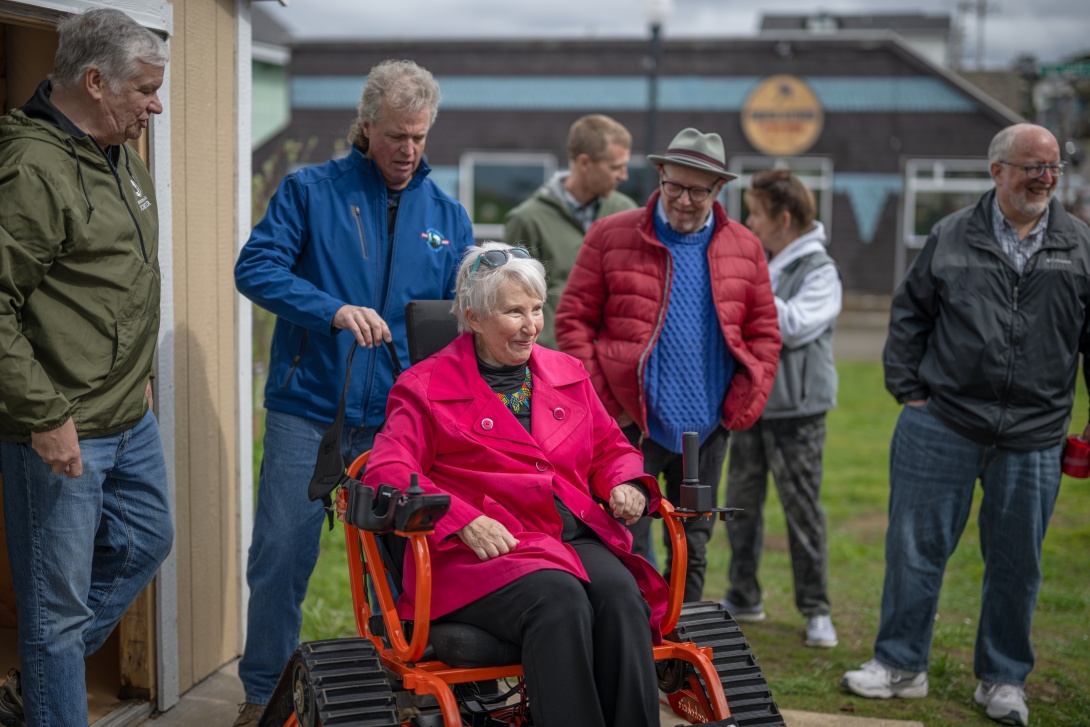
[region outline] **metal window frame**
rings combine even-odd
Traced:
[[[474,219],[475,185],[475,172],[478,164],[487,164],[491,166],[532,166],[540,164],[543,171],[543,180],[548,180],[558,168],[558,161],[555,154],[548,152],[518,151],[487,151],[476,150],[465,152],[460,156],[458,166],[458,179],[459,201],[463,204],[473,223],[474,236],[478,239],[503,239],[503,224],[478,224]]]
[[[784,168],[791,169],[802,182],[813,192],[821,192],[818,215],[826,231],[826,241],[831,240],[833,235],[833,192],[834,162],[832,157],[824,156],[773,157],[761,155],[740,155],[731,157],[728,163],[728,170],[738,175],[738,179],[731,181],[721,194],[721,202],[725,196],[725,206],[730,218],[741,222],[743,192],[751,187],[753,172],[743,173],[746,168],[758,167],[762,170]],[[809,172],[801,173],[795,171],[797,167],[804,166],[812,169],[816,165],[820,170],[820,177]]]
[[[982,195],[995,186],[990,175],[988,159],[979,157],[959,158],[904,158],[902,163],[904,180],[899,211],[898,231],[894,261],[894,284],[898,284],[907,270],[909,250],[918,250],[924,246],[927,236],[915,234],[916,218],[916,201],[919,193],[977,193]],[[978,172],[987,174],[987,179],[946,178],[947,172]],[[931,178],[920,178],[919,173],[926,168],[931,170]]]

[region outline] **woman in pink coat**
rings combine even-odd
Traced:
[[[655,479],[645,474],[640,452],[631,446],[600,402],[581,363],[570,356],[534,345],[541,328],[546,285],[543,266],[524,250],[495,242],[468,249],[458,274],[454,311],[463,335],[440,352],[403,372],[390,394],[385,429],[376,439],[364,482],[407,485],[411,473],[420,473],[420,484],[427,492],[449,494],[452,506],[428,540],[433,566],[432,617],[471,624],[521,646],[523,668],[536,726],[543,727],[657,726],[657,684],[652,653],[666,608],[667,585],[646,560],[631,553],[631,537],[624,525],[657,508],[661,496]],[[411,619],[415,596],[413,559],[407,558],[399,611]]]

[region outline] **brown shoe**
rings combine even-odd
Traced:
[[[257,727],[260,719],[265,709],[265,705],[261,705],[247,702],[239,705],[239,715],[231,727]]]

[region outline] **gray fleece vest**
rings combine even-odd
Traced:
[[[779,365],[772,389],[762,416],[766,419],[779,419],[808,416],[823,413],[835,407],[838,380],[833,357],[832,342],[834,325],[830,324],[814,341],[793,349],[785,346],[781,349]],[[823,266],[836,263],[826,253],[817,251],[796,260],[786,267],[781,275],[776,296],[788,301],[797,294],[806,276]]]

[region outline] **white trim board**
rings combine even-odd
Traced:
[[[169,35],[173,35],[173,7],[171,3],[160,0],[0,0],[0,10],[27,17],[55,22],[64,16],[95,8],[114,8],[122,11],[147,28]]]

